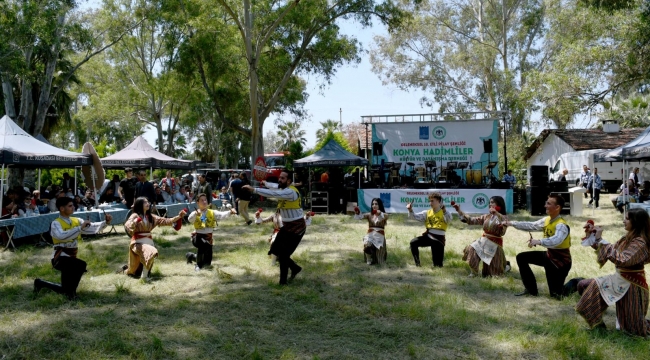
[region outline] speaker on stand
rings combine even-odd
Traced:
[[[488,154],[488,165],[491,164],[491,155],[493,152],[493,143],[491,138],[483,140],[484,152]],[[487,172],[488,170],[486,167],[486,175],[485,173],[486,178],[484,179],[486,179],[485,183],[487,184],[491,182],[492,178],[494,177],[493,172],[493,167],[489,169],[489,176]]]

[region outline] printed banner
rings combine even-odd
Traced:
[[[420,167],[425,167],[425,161],[434,162],[438,172],[450,162],[456,162],[456,169],[462,161],[467,163],[467,169],[484,169],[489,163],[498,161],[498,120],[468,120],[464,121],[409,122],[399,123],[377,123],[372,125],[372,140],[376,145],[381,144],[381,155],[374,153],[372,159],[372,164],[391,163],[401,163],[400,174],[410,176],[414,169]],[[486,149],[486,145],[490,145],[492,149]],[[463,175],[457,170],[458,176]]]
[[[506,213],[513,213],[513,189],[493,189],[393,189],[358,189],[358,205],[362,212],[369,212],[373,197],[381,199],[387,213],[407,213],[406,204],[411,201],[414,213],[430,209],[430,204],[428,198],[430,193],[437,192],[441,194],[443,202],[450,212],[456,213],[451,206],[451,201],[454,201],[460,205],[463,212],[470,214],[483,214],[488,213],[489,201],[492,196],[502,196],[506,204]]]

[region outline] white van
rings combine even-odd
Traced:
[[[553,180],[557,180],[562,175],[562,171],[564,168],[568,169],[568,174],[566,175],[567,181],[571,184],[575,184],[579,182],[580,176],[583,170],[583,165],[587,165],[589,168],[593,168],[593,154],[605,151],[604,149],[592,149],[594,150],[589,150],[569,152],[563,154],[559,157],[554,166],[552,166],[550,170]],[[601,173],[601,178],[603,178]]]

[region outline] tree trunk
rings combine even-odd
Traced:
[[[42,84],[38,102],[36,117],[32,126],[31,121],[25,120],[24,129],[34,136],[40,134],[44,126],[45,119],[51,102],[51,87],[59,55],[60,45],[61,29],[65,20],[65,14],[58,15],[57,23],[57,27],[55,31],[55,38],[51,47],[51,51],[46,66],[44,80]]]
[[[2,87],[4,100],[5,114],[15,121],[16,119],[16,113],[14,103],[13,89],[13,85],[7,76],[3,74],[2,77]]]

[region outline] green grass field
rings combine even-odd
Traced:
[[[545,278],[540,268],[535,269],[541,296],[522,298],[512,296],[523,289],[515,260],[516,253],[527,250],[528,234],[510,228],[504,239],[505,254],[513,266],[512,272],[501,278],[468,278],[469,268],[461,259],[463,248],[481,234],[481,229],[460,223],[456,217],[448,233],[444,268],[432,268],[429,250],[421,249],[422,268],[414,267],[408,241],[423,232],[424,226],[401,215],[392,216],[387,227],[388,263],[386,267],[366,266],[360,249],[367,224],[342,215],[326,216],[317,215],[293,258],[305,269],[288,287],[278,287],[279,269],[269,264],[267,239],[271,232],[270,225],[247,226],[236,216],[221,222],[216,237],[214,269],[195,272],[183,255],[192,250],[187,226],[177,233],[170,228],[156,229],[155,238],[160,254],[153,271],[154,280],[148,284],[113,272],[127,260],[128,238],[120,231],[119,235],[86,240],[80,245],[79,257],[88,263],[88,271],[81,280],[78,301],[69,302],[62,296],[43,289],[35,298],[32,289],[35,276],[58,282],[61,275],[50,267],[51,249],[26,246],[0,254],[0,359],[103,359],[124,358],[147,359],[439,359],[444,358],[505,359],[648,359],[649,342],[613,331],[587,332],[585,322],[574,312],[577,294],[560,301],[549,298]],[[580,246],[581,227],[592,214],[589,208],[587,217],[567,218],[573,232],[573,267],[568,277],[593,277],[615,271],[611,263],[599,270],[593,250]],[[605,200],[592,218],[606,229],[603,238],[616,241],[623,233],[621,216]],[[613,307],[606,313],[605,322],[611,330],[615,322]],[[510,217],[515,220],[529,220],[527,213],[521,212]]]

